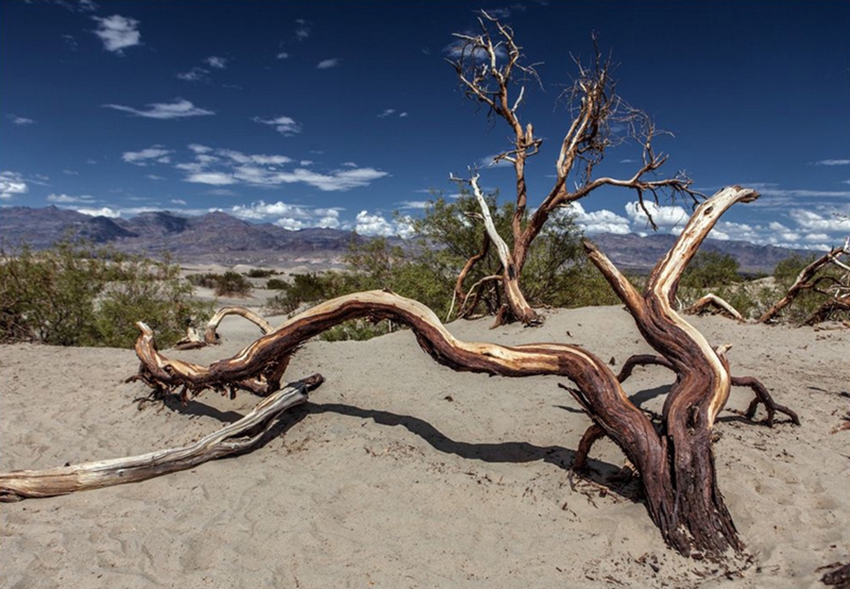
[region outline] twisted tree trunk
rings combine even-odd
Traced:
[[[723,348],[713,349],[699,332],[676,313],[672,305],[681,273],[720,215],[732,204],[756,199],[756,192],[735,187],[724,189],[699,207],[670,252],[655,267],[645,293],[641,296],[607,258],[589,242],[584,243],[590,255],[626,305],[647,341],[664,357],[660,362],[676,372],[677,378],[665,404],[659,432],[644,412],[632,403],[605,362],[578,346],[550,343],[508,346],[460,341],[450,334],[431,310],[417,302],[383,291],[356,293],[319,304],[263,336],[232,357],[206,367],[167,358],[156,350],[153,334],[144,324],[135,348],[142,364],[138,377],[154,389],[154,396],[178,390],[184,395],[208,388],[219,390],[243,388],[262,394],[274,393],[290,357],[306,340],[344,321],[357,318],[388,319],[410,326],[422,349],[436,361],[455,370],[519,377],[546,374],[559,375],[570,379],[574,386],[567,388],[592,419],[593,425],[581,442],[579,457],[585,456],[594,440],[607,435],[620,447],[639,473],[648,512],[668,544],[683,555],[720,558],[730,549],[738,553],[744,548],[717,485],[712,446],[712,426],[727,400],[732,382]]]

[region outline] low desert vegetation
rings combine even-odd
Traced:
[[[193,300],[193,286],[180,277],[180,267],[168,260],[158,262],[80,243],[66,241],[46,251],[36,252],[25,247],[19,251],[0,253],[0,342],[35,342],[55,345],[132,347],[139,333],[134,323],[142,318],[156,330],[163,346],[169,346],[185,335],[187,326],[194,321],[202,322],[212,313],[212,304]]]
[[[731,255],[714,252],[699,252],[683,275],[678,293],[680,306],[687,307],[705,295],[714,294],[727,302],[741,314],[744,319],[757,321],[788,292],[802,271],[816,260],[817,254],[803,255],[795,254],[779,262],[774,269],[772,276],[748,276],[741,273],[737,262]],[[801,290],[787,307],[783,308],[776,320],[798,325],[811,321],[814,315],[836,296],[835,287],[843,285],[848,277],[841,267],[826,265],[819,273],[813,287]],[[850,320],[850,312],[839,305],[827,311],[818,320]]]
[[[288,314],[323,301],[359,291],[385,289],[422,302],[445,321],[496,314],[504,303],[499,279],[501,263],[495,251],[483,246],[486,237],[483,226],[476,221],[480,213],[474,198],[468,193],[450,201],[440,197],[430,203],[422,218],[411,221],[414,235],[402,245],[383,238],[368,240],[353,240],[345,258],[346,270],[296,275],[288,282],[271,278],[266,287],[281,291],[268,301],[264,310],[268,314]],[[587,259],[580,242],[583,235],[573,217],[565,212],[557,216],[533,243],[522,273],[527,297],[535,307],[573,307],[616,304],[618,299],[601,274]],[[367,339],[393,330],[394,326],[384,323],[374,326],[362,320],[355,324],[344,324],[322,335],[326,339]],[[513,203],[496,204],[496,194],[488,196],[497,226],[509,227],[514,214]],[[459,285],[458,276],[469,259],[480,253],[481,257]]]
[[[212,289],[217,297],[228,297],[245,298],[251,295],[253,288],[253,284],[244,275],[234,271],[230,270],[223,273],[213,273],[193,274],[186,277],[192,285]]]
[[[253,268],[244,274],[249,278],[255,278],[259,279],[268,278],[280,273],[277,271],[272,269],[260,268]]]

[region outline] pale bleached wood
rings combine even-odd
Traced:
[[[307,392],[321,383],[322,377],[317,374],[298,382],[293,383],[264,399],[243,418],[204,437],[196,443],[182,447],[160,450],[136,456],[97,461],[43,470],[23,470],[0,474],[0,501],[9,502],[29,498],[49,497],[122,484],[142,481],[174,472],[185,470],[215,459],[252,450],[263,441],[263,437],[274,424],[276,417],[288,409],[307,401]]]
[[[218,339],[217,334],[217,329],[224,317],[231,315],[236,315],[242,317],[258,326],[264,335],[270,332],[274,329],[265,319],[249,309],[243,307],[233,306],[227,306],[220,309],[211,317],[206,326],[204,336],[204,341],[208,344],[212,344],[217,343]]]
[[[710,292],[696,301],[684,311],[688,314],[698,314],[704,309],[709,306],[715,306],[736,320],[741,322],[745,321],[744,317],[729,303],[722,298]]]

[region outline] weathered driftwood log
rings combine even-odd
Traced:
[[[24,470],[0,474],[0,501],[7,502],[30,498],[47,497],[68,494],[74,492],[146,480],[166,474],[188,469],[211,460],[252,450],[263,443],[264,437],[281,413],[294,406],[306,402],[308,392],[321,384],[323,378],[318,373],[301,381],[293,383],[264,399],[249,413],[241,419],[215,432],[188,446],[157,451],[137,456],[91,462],[43,470]]]
[[[135,344],[136,353],[142,362],[138,374],[128,378],[127,382],[140,380],[153,389],[151,397],[156,399],[180,389],[180,395],[184,401],[188,398],[207,388],[222,392],[229,392],[232,399],[237,390],[244,390],[260,396],[266,396],[278,390],[281,379],[291,358],[291,353],[282,355],[243,378],[206,382],[198,384],[186,375],[201,374],[205,369],[195,364],[178,360],[167,360],[156,351],[153,331],[142,321],[136,323],[142,333]]]
[[[712,293],[710,293],[700,298],[684,311],[686,314],[699,314],[704,311],[707,307],[714,307],[734,319],[741,322],[745,321],[744,317],[729,303],[722,298]]]
[[[219,343],[219,337],[217,333],[217,329],[224,317],[231,315],[238,315],[250,321],[259,327],[263,334],[269,333],[272,329],[271,325],[262,317],[247,308],[235,306],[226,306],[218,310],[210,319],[205,327],[203,339],[194,328],[190,327],[187,332],[187,336],[175,344],[175,348],[183,350],[199,348]]]
[[[699,530],[688,528],[676,509],[665,441],[640,409],[633,405],[604,361],[578,346],[552,343],[511,346],[460,341],[449,333],[430,309],[419,303],[385,291],[370,291],[345,296],[322,303],[291,319],[269,334],[260,338],[232,357],[205,367],[166,358],[155,349],[152,334],[144,333],[135,346],[143,364],[143,380],[154,386],[171,389],[179,387],[195,392],[205,388],[222,389],[263,374],[288,358],[306,340],[341,322],[354,318],[390,319],[410,326],[422,348],[438,362],[453,369],[514,377],[548,374],[566,376],[577,386],[570,390],[591,417],[624,452],[642,475],[649,513],[670,545],[684,554],[691,554],[692,550],[719,556],[723,551],[704,541]]]

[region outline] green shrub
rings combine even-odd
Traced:
[[[730,285],[742,280],[739,270],[739,264],[731,255],[718,252],[698,252],[683,273],[680,282],[680,288],[690,288],[707,289]]]
[[[84,244],[66,242],[44,252],[34,252],[25,247],[16,256],[3,253],[0,270],[0,342],[30,341],[58,345],[131,347],[138,335],[135,321],[143,320],[156,330],[158,344],[166,348],[183,336],[190,318],[206,318],[211,312],[212,305],[192,301],[192,286],[179,278],[179,266],[124,255],[108,249],[95,250]]]
[[[279,273],[276,271],[271,269],[253,268],[246,273],[246,277],[259,279],[264,278],[268,278]]]
[[[212,289],[216,296],[227,297],[246,297],[250,295],[253,289],[251,282],[243,275],[233,271],[227,271],[223,274],[212,273],[196,274],[186,276],[190,283],[196,286]]]
[[[300,307],[353,292],[376,289],[387,289],[425,304],[441,318],[448,320],[459,310],[454,297],[455,281],[468,259],[480,251],[484,238],[484,226],[473,218],[481,213],[476,200],[467,194],[451,202],[439,198],[430,204],[423,218],[412,221],[415,237],[399,245],[382,238],[365,241],[353,240],[345,260],[348,271],[317,273],[293,276],[293,282],[273,285],[281,292],[267,302],[265,310],[271,313],[291,313]],[[587,259],[580,242],[582,235],[572,215],[563,214],[551,217],[548,225],[532,244],[523,271],[521,286],[531,305],[552,307],[617,304],[619,300],[604,278]],[[376,325],[361,321],[341,326],[322,335],[323,339],[361,339],[395,330],[396,326],[383,322]],[[482,279],[500,272],[501,264],[492,246],[487,255],[470,272],[464,284],[466,290]],[[495,193],[487,197],[495,223],[501,234],[511,241],[510,225],[515,205],[510,203],[498,206]],[[484,286],[472,314],[495,314],[502,305],[500,289]]]
[[[233,271],[227,271],[217,279],[214,289],[216,296],[229,297],[246,297],[250,295],[253,289],[252,285],[245,276]]]
[[[285,280],[277,278],[272,278],[267,281],[265,288],[269,290],[282,290],[286,289],[288,284]]]

